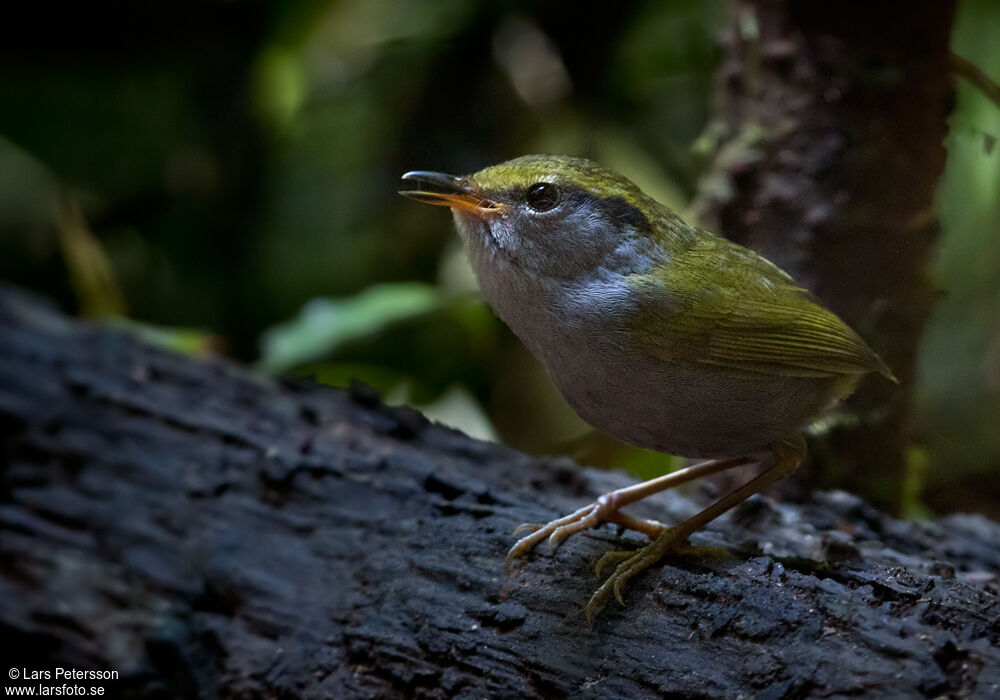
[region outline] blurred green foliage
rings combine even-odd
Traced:
[[[919,365],[918,414],[920,441],[927,449],[926,492],[940,509],[966,509],[999,512],[1000,489],[990,487],[1000,474],[1000,107],[967,81],[959,79],[947,145],[950,157],[937,194],[942,230],[935,273],[943,290],[923,337]],[[956,53],[974,63],[997,83],[1000,77],[1000,4],[987,0],[962,2],[952,41]]]
[[[474,295],[475,285],[445,213],[396,196],[399,174],[414,168],[465,172],[527,152],[565,152],[591,156],[625,172],[661,201],[682,209],[692,197],[704,162],[695,145],[708,122],[723,0],[621,3],[582,13],[576,4],[441,0],[297,2],[157,3],[136,7],[94,2],[0,27],[0,278],[42,291],[80,314],[128,316],[128,326],[156,342],[189,352],[223,351],[268,371],[290,371],[340,385],[358,376],[395,401],[413,403],[472,432],[537,452],[567,452],[590,463],[624,466],[645,477],[671,468],[671,459],[591,434],[556,393],[538,365]],[[987,144],[1000,134],[1000,110],[967,85],[960,84],[939,208],[944,226],[938,273],[944,296],[922,347],[920,420],[913,481],[900,486],[940,508],[978,507],[976,481],[1000,471],[1000,273],[1000,150]],[[1000,80],[1000,9],[990,0],[962,2],[954,48]]]
[[[352,340],[375,334],[394,322],[419,316],[441,307],[444,302],[443,296],[435,286],[416,283],[372,285],[355,296],[342,300],[318,298],[310,300],[296,317],[265,331],[261,341],[261,357],[257,364],[261,371],[273,373],[286,372],[307,363],[335,355],[341,347]]]

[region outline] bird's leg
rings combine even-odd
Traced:
[[[632,530],[644,534],[651,539],[655,539],[667,526],[657,521],[643,518],[639,518],[625,514],[620,511],[616,511],[607,517],[606,522],[616,524],[622,528]]]
[[[609,595],[613,594],[620,604],[624,604],[621,594],[623,586],[633,577],[675,550],[693,533],[701,529],[708,523],[772,483],[792,473],[800,464],[805,454],[805,443],[801,435],[786,439],[772,448],[772,463],[770,467],[745,484],[690,518],[671,528],[665,528],[647,545],[635,551],[616,551],[607,553],[598,562],[595,569],[598,578],[604,566],[616,564],[614,571],[592,596],[586,608],[588,626],[593,614],[604,605]]]
[[[693,480],[753,461],[748,456],[703,462],[687,467],[657,478],[604,494],[593,503],[565,516],[543,525],[533,524],[520,525],[513,533],[516,535],[527,530],[531,533],[518,540],[509,551],[505,562],[508,572],[516,558],[525,554],[541,541],[547,538],[551,547],[555,548],[569,536],[597,526],[604,522],[612,522],[643,533],[652,539],[658,536],[666,527],[654,521],[636,518],[620,513],[618,509],[654,494]]]

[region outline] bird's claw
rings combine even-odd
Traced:
[[[614,551],[606,553],[596,564],[595,571],[599,578],[602,569],[607,565],[617,562],[611,575],[599,587],[592,596],[586,607],[586,618],[588,626],[592,626],[593,615],[604,606],[609,596],[613,595],[619,604],[625,606],[622,592],[626,583],[632,578],[663,558],[668,553],[679,546],[683,541],[675,529],[667,529],[651,542],[637,550],[631,551]]]
[[[624,605],[623,590],[628,581],[681,545],[685,538],[674,528],[667,528],[653,521],[640,520],[619,514],[615,505],[608,499],[603,498],[568,515],[545,524],[522,524],[513,531],[515,535],[527,533],[513,545],[506,556],[505,569],[509,574],[516,559],[528,552],[543,540],[547,540],[551,549],[555,550],[560,544],[574,534],[593,528],[610,519],[626,527],[649,534],[652,538],[648,544],[634,551],[614,551],[604,554],[595,565],[595,574],[599,579],[605,567],[614,566],[613,572],[595,591],[586,608],[587,625],[591,625],[593,616],[606,602],[608,597],[613,595],[620,605]]]
[[[509,573],[516,558],[524,555],[543,540],[547,540],[551,550],[555,550],[560,544],[572,535],[597,526],[605,519],[607,506],[600,502],[595,502],[561,518],[556,519],[544,525],[524,524],[517,527],[514,531],[514,536],[526,532],[530,532],[520,539],[509,549],[504,566]]]
[[[558,527],[553,530],[548,538],[548,543],[550,551],[554,551],[569,537],[582,531],[596,527],[604,520],[600,516],[598,506],[595,505],[590,512],[580,519]]]
[[[545,526],[541,523],[522,523],[515,528],[512,533],[512,536],[517,536],[528,531],[528,533],[534,532]]]
[[[597,562],[594,569],[596,578],[601,579],[601,573],[605,566],[625,560],[632,557],[636,551],[632,550],[616,550],[605,553]]]

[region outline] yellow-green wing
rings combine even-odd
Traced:
[[[670,362],[689,364],[710,364],[736,370],[790,376],[821,377],[879,372],[894,380],[888,367],[841,318],[824,308],[780,269],[750,250],[709,234],[697,241],[652,274],[632,278],[641,305],[633,326],[653,355]]]

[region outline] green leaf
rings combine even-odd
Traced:
[[[396,283],[371,286],[354,296],[340,299],[318,298],[308,301],[297,316],[266,331],[261,339],[262,353],[256,367],[266,372],[278,373],[327,356],[348,342],[371,335],[394,323],[426,314],[447,304],[447,296],[435,286],[419,283]]]
[[[145,342],[174,352],[196,357],[203,357],[220,351],[223,343],[219,336],[210,332],[195,328],[169,327],[134,320],[123,317],[111,317],[103,320],[107,325],[132,334]]]

